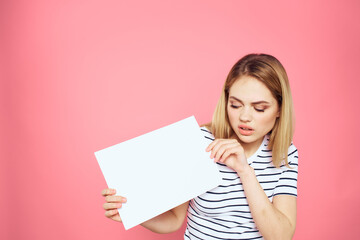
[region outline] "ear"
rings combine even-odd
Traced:
[[[280,116],[280,109],[277,113],[276,117],[279,118]]]

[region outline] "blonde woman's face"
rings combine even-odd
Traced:
[[[255,152],[262,142],[264,136],[271,131],[279,114],[279,107],[277,102],[265,84],[254,78],[247,76],[243,76],[234,83],[229,90],[229,99],[227,104],[227,108],[230,125],[246,151]]]

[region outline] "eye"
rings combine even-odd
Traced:
[[[264,112],[267,108],[267,106],[254,106],[255,111],[260,112]]]
[[[237,109],[241,106],[231,104],[230,106],[235,109]]]
[[[256,108],[254,109],[258,112],[264,112],[266,110],[264,109],[260,109]]]
[[[238,101],[229,101],[229,104],[231,108],[236,109],[240,108],[242,104],[237,102]]]
[[[267,105],[260,104],[252,106],[254,107],[255,111],[259,112],[263,112],[269,107]]]

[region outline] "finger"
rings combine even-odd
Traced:
[[[226,143],[228,144],[223,144],[218,150],[215,154],[215,158],[214,160],[215,162],[219,161],[222,157],[225,151],[229,149],[233,148],[239,145],[238,143]]]
[[[120,202],[124,203],[128,200],[124,197],[120,196],[109,195],[105,197],[105,201],[108,202],[117,202],[121,203]]]
[[[218,140],[212,147],[211,151],[210,158],[214,158],[218,150],[225,142],[225,140],[223,139],[218,139]]]
[[[122,203],[105,203],[104,202],[103,207],[105,210],[117,209],[122,207]]]
[[[243,152],[243,150],[241,146],[237,146],[226,150],[220,160],[221,163],[225,162],[228,157],[232,154],[242,154]]]
[[[103,195],[101,196],[113,195],[117,192],[116,191],[115,189],[111,189],[107,188],[109,189],[103,189],[101,193]]]
[[[212,143],[210,143],[206,149],[207,152],[211,151],[215,144],[216,145],[220,139],[214,139],[216,140],[212,141]]]
[[[109,218],[113,220],[115,221],[122,222],[122,219],[121,219],[119,214],[118,213],[114,215]]]
[[[105,211],[105,216],[109,218],[113,217],[114,215],[118,214],[118,210],[117,209],[113,209],[111,210]]]
[[[237,143],[237,141],[232,139],[219,139],[219,140],[213,147],[211,151],[212,151],[210,157],[213,158],[214,158],[217,153],[221,147],[227,144],[230,144]]]

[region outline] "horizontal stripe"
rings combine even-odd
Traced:
[[[212,233],[211,235],[202,231],[201,231],[197,228],[195,228],[191,225],[194,224],[200,226],[204,228],[212,231],[216,233],[221,233],[230,234],[242,235],[236,232],[226,232],[217,230],[204,225],[199,224],[195,222],[190,218],[187,219],[191,221],[191,222],[192,223],[188,222],[188,225],[193,229],[202,234],[213,238],[220,239],[233,240],[240,239],[257,239],[260,237],[256,236],[255,236],[251,238],[248,237],[244,238],[238,238],[241,236],[237,236],[237,238],[233,238],[229,237],[224,238],[216,236],[215,237]],[[244,232],[243,234],[245,235]]]
[[[295,149],[294,151],[288,154],[288,157],[297,152],[299,150]]]
[[[198,216],[208,217],[212,219],[213,219],[216,217],[226,216],[229,217],[238,223],[247,223],[252,219],[250,209],[249,211],[245,211],[229,209],[225,209],[224,211],[220,211],[214,212],[211,210],[203,210],[197,207],[198,206],[194,206],[191,208],[197,208],[198,212]],[[250,216],[244,216],[244,214],[248,214]],[[231,213],[233,214],[228,214]]]
[[[224,185],[220,185],[217,187],[223,187],[223,188],[235,186],[242,186],[242,183],[234,183],[236,184]]]
[[[217,187],[191,200],[188,210],[188,224],[184,238],[187,239],[204,239],[208,240],[215,239],[263,239],[254,223],[241,180],[236,172],[225,164],[221,163],[216,164],[222,179],[221,184]],[[288,166],[282,165],[277,169],[272,162],[272,150],[267,148],[269,140],[266,136],[256,154],[249,159],[249,165],[253,167],[257,179],[267,197],[271,202],[273,197],[280,195],[289,195],[297,197],[298,154],[294,145],[290,145],[288,153]],[[201,131],[206,139],[214,140],[213,134],[205,129]]]
[[[223,221],[221,222],[235,223],[236,225],[236,227],[251,229],[253,229],[250,227],[241,225],[244,224],[239,222],[240,221],[229,221],[222,219],[217,218],[215,217],[211,217],[211,220],[217,221],[218,222]],[[196,214],[198,215],[189,213],[192,217],[193,216],[206,221],[211,221],[208,218],[210,217],[207,215],[202,217],[202,215]],[[250,211],[245,212],[241,211],[243,212],[238,211],[238,213],[245,214],[250,214]],[[191,204],[190,203],[190,208],[196,212]],[[223,224],[217,223],[215,223],[221,225]],[[234,216],[231,217],[234,219]],[[231,228],[235,228],[233,227],[228,227]],[[225,224],[224,226],[226,227]]]
[[[240,223],[236,221],[232,221],[224,219],[216,218],[212,218],[215,220],[225,222],[232,223],[236,224],[236,228],[237,227],[248,229],[254,229],[251,227],[247,226],[243,223]],[[246,224],[249,223],[253,223],[251,224],[255,223],[251,221],[246,223]]]
[[[276,186],[276,188],[285,187],[289,188],[293,188],[297,189],[297,187],[296,186],[288,185],[280,185]]]
[[[270,164],[271,162],[272,161],[261,162],[257,161],[253,161],[252,163],[261,164]]]
[[[214,141],[214,139],[206,136],[203,136],[206,138],[210,140]]]
[[[209,191],[205,193],[212,194],[226,194],[240,192],[244,192],[244,190],[242,189],[240,190],[236,190],[224,192],[217,192]]]
[[[237,178],[231,178],[233,179],[227,178],[221,178],[225,181],[231,181],[240,179],[240,177],[235,177]]]
[[[275,169],[277,167],[271,166],[270,167],[262,168],[254,168],[255,171],[262,171],[271,169]]]
[[[259,174],[255,175],[258,177],[265,176],[274,176],[282,174],[279,172],[275,173],[267,173]]]
[[[224,173],[238,174],[234,171],[229,171],[219,170],[219,172]]]
[[[237,207],[248,206],[248,204],[237,204],[231,205],[219,206],[212,208],[214,207],[207,207],[203,206],[200,204],[195,200],[193,201],[197,202],[195,203],[205,209],[221,209],[226,208]]]
[[[212,224],[221,226],[221,227],[230,229],[232,227],[226,226],[228,225],[221,224],[217,222],[204,218],[201,217],[197,215],[191,215],[197,218],[203,220],[201,221],[206,221]]]
[[[297,179],[296,178],[282,177],[278,180],[280,181],[281,180],[286,180],[297,181]]]
[[[212,200],[201,198],[203,197],[198,196],[198,199],[201,199],[202,201],[209,202],[222,202],[226,201],[237,200],[246,199],[246,197],[240,197],[228,198],[216,200]]]
[[[281,195],[291,195],[297,197],[297,194],[290,193],[286,192],[280,192],[275,194],[274,195],[274,196]]]
[[[229,238],[221,238],[207,234],[208,233],[204,233],[196,228],[197,227],[193,227],[189,222],[189,220],[187,224],[191,229],[192,229],[199,233],[200,233],[207,236],[207,237],[211,237],[212,239],[216,238],[217,239],[221,239],[225,240]],[[198,239],[204,239],[202,238],[201,238],[194,234],[194,232],[190,231],[189,232],[189,233]],[[188,219],[190,219],[189,216]]]
[[[219,165],[222,166],[227,167],[227,165],[225,164],[219,163],[221,162],[216,162],[218,166]]]
[[[197,236],[193,233],[189,231],[189,234],[196,238],[197,239],[204,240],[206,240]]]
[[[213,134],[209,131],[203,128],[201,128],[201,132],[202,131],[206,132],[212,135]]]
[[[294,173],[298,174],[298,171],[289,169],[289,170],[284,171],[284,172],[289,173]]]
[[[273,180],[271,181],[259,181],[260,184],[273,183],[275,183],[279,181],[277,180]]]

